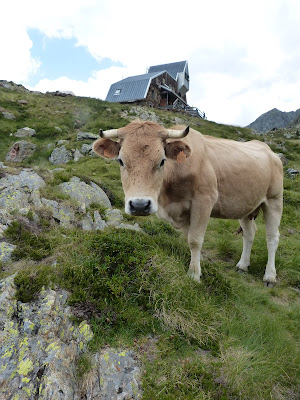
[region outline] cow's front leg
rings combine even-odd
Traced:
[[[201,201],[201,203],[193,204],[191,209],[190,226],[188,234],[188,243],[190,248],[191,254],[191,259],[189,268],[188,275],[200,283],[201,271],[201,251],[203,243],[206,230],[208,224],[212,209],[210,200],[206,199],[205,201]]]

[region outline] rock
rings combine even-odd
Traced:
[[[25,141],[21,141],[14,143],[6,157],[6,161],[19,162],[23,161],[23,160],[32,155],[35,151],[37,146],[35,144]]]
[[[282,153],[277,153],[277,155],[280,159],[284,167],[285,166],[288,164],[288,160],[284,154]]]
[[[64,144],[69,142],[69,140],[67,140],[61,139],[63,140],[60,140],[57,142],[57,146],[60,146]]]
[[[21,137],[19,138],[26,137],[31,137],[36,135],[36,131],[34,129],[27,127],[22,128],[18,129],[16,133],[14,135],[17,137]]]
[[[45,181],[35,172],[30,169],[24,169],[17,175],[13,175],[7,174],[2,178],[0,180],[0,190],[4,188],[9,188],[13,187],[15,189],[19,189],[21,188],[26,189],[31,192],[40,189],[46,185]]]
[[[85,399],[90,400],[96,399],[107,400],[140,399],[142,395],[140,380],[141,371],[135,358],[136,358],[135,353],[130,351],[107,348],[96,354],[93,358],[92,362],[95,366],[93,373],[89,375],[89,383]]]
[[[94,211],[94,223],[93,228],[96,230],[103,230],[107,225],[107,224],[101,217],[100,213],[98,211]]]
[[[55,148],[51,154],[49,160],[49,161],[55,165],[63,164],[67,163],[73,159],[72,153],[69,149],[68,151],[64,145],[63,146]]]
[[[18,103],[22,105],[27,105],[28,103],[28,101],[24,100],[20,99],[22,100],[18,100]]]
[[[57,132],[62,133],[62,129],[60,127],[56,126],[55,125],[54,130]]]
[[[173,119],[173,123],[176,125],[183,125],[187,123],[182,119],[178,117],[174,117]]]
[[[0,87],[11,90],[21,92],[29,92],[29,90],[25,88],[25,87],[20,84],[17,84],[11,81],[9,82],[5,80],[0,80]]]
[[[82,217],[81,225],[83,230],[88,231],[92,231],[94,227],[93,219],[92,218],[88,212],[87,214],[83,219]]]
[[[75,96],[73,92],[71,91],[56,91],[54,92],[46,92],[46,95],[50,95],[64,97],[71,96]]]
[[[54,200],[51,200],[43,198],[42,197],[41,201],[44,206],[51,209],[54,220],[55,219],[64,227],[69,228],[75,220],[75,213],[72,208],[68,207],[63,204],[61,204]]]
[[[92,133],[88,132],[79,132],[77,135],[77,141],[84,140],[94,140],[99,139],[99,135],[96,135]]]
[[[15,250],[16,246],[12,244],[10,244],[6,242],[0,242],[0,262],[6,263],[6,262],[10,261],[12,253]]]
[[[76,361],[82,352],[86,351],[86,347],[93,335],[89,326],[85,321],[76,326],[72,325],[70,321],[71,313],[67,301],[69,295],[66,291],[42,290],[37,300],[31,303],[21,303],[15,299],[16,290],[13,282],[14,276],[0,281],[0,342],[1,399],[52,399],[77,400],[81,398],[78,388],[76,373]]]
[[[134,225],[123,223],[122,223],[118,226],[116,227],[119,229],[126,229],[133,230],[139,232],[143,232],[143,231],[137,223],[134,224]]]
[[[7,111],[3,111],[2,114],[5,119],[12,120],[16,119],[15,115],[12,113]]]
[[[85,155],[95,155],[92,148],[92,144],[83,144],[81,148],[81,152]]]
[[[77,201],[80,205],[81,209],[85,212],[86,207],[93,203],[99,204],[107,208],[111,208],[111,204],[107,196],[103,190],[97,185],[92,182],[89,185],[84,182],[80,181],[79,177],[74,177],[68,182],[62,182],[59,186],[63,193],[69,194],[71,198]]]
[[[0,208],[6,212],[19,211],[28,212],[30,208],[30,204],[37,204],[39,197],[39,189],[45,186],[45,182],[39,175],[34,172],[30,170],[22,170],[19,175],[11,175],[7,174],[2,178],[0,180]]]
[[[120,210],[118,209],[108,209],[110,210],[105,210],[105,214],[106,220],[108,225],[115,226],[119,226],[123,219],[123,216]]]
[[[300,174],[300,170],[297,170],[290,168],[288,170],[287,168],[287,173],[290,177],[294,178],[292,177],[296,177],[295,176]]]
[[[77,149],[76,149],[73,156],[74,157],[74,161],[77,162],[83,157],[84,157],[84,155],[80,153],[81,152]]]
[[[133,106],[129,111],[129,113],[134,114],[141,120],[148,121],[156,122],[157,123],[161,123],[160,119],[159,118],[153,111],[149,111],[146,107],[137,106]]]

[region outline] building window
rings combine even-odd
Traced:
[[[114,95],[120,95],[121,91],[123,90],[121,89],[116,89]]]

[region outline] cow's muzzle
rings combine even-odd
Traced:
[[[131,215],[138,216],[146,216],[151,214],[157,211],[155,207],[151,198],[147,197],[148,198],[132,198],[128,199],[125,209],[126,213]]]

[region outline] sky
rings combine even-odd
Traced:
[[[59,90],[72,91],[75,95],[99,98],[104,100],[111,84],[129,76],[143,74],[153,65],[187,60],[190,74],[190,87],[187,97],[187,102],[205,112],[208,119],[220,123],[241,126],[246,126],[262,114],[274,108],[284,111],[294,111],[300,107],[300,0],[211,0],[207,1],[199,0],[153,0],[145,2],[140,0],[52,0],[10,0],[1,5],[0,40],[0,78],[22,84],[28,89],[42,92]]]

